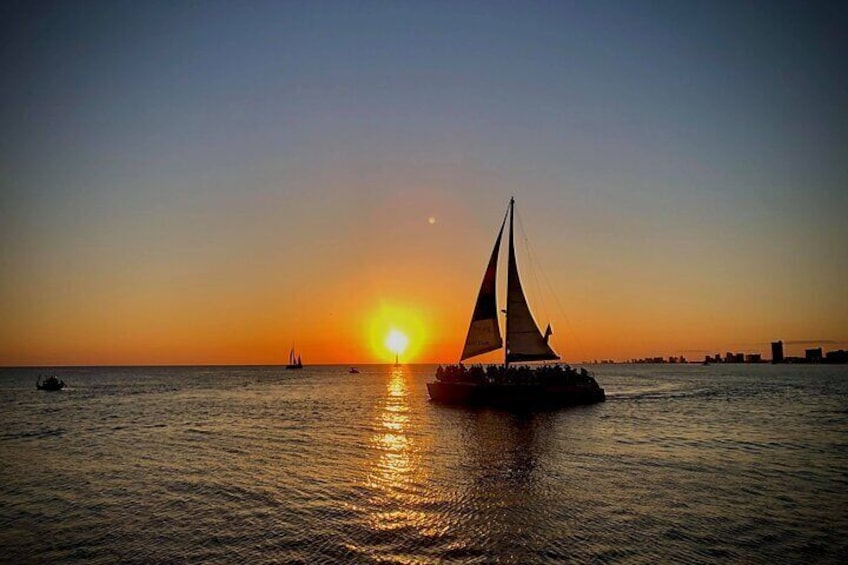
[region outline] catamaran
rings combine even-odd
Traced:
[[[443,403],[513,407],[528,406],[545,406],[552,407],[601,402],[605,400],[604,390],[597,383],[593,375],[584,369],[578,370],[558,363],[532,366],[515,364],[542,361],[558,361],[560,358],[550,345],[549,338],[552,332],[549,324],[543,334],[534,320],[521,285],[514,247],[514,199],[511,199],[498,234],[480,289],[459,364],[437,369],[435,381],[426,384],[432,401]],[[509,229],[506,305],[506,344],[502,339],[499,325],[496,290],[497,269],[501,240],[508,217]],[[505,352],[503,365],[477,365],[467,368],[461,363],[466,359],[503,348]]]

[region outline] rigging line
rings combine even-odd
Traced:
[[[584,360],[586,359],[585,349],[578,335],[575,331],[567,314],[561,303],[557,294],[543,267],[538,269],[532,268],[532,276],[534,279],[534,283],[536,283],[537,270],[541,272],[541,276],[547,287],[548,292],[553,296],[557,309],[556,311],[565,321],[568,332],[573,337],[579,353]],[[528,263],[532,265],[539,262],[531,251],[523,227],[523,223],[518,213],[516,213],[520,229],[525,238],[525,250],[528,257]],[[543,308],[545,308],[544,292],[538,292],[542,298]]]
[[[527,257],[527,268],[524,272],[530,271],[532,296],[541,302],[542,312],[549,317],[550,310],[547,308],[546,301],[544,294],[539,283],[535,257],[530,249],[529,239],[523,225],[523,221],[519,213],[516,213],[517,217],[519,230],[523,239],[525,256]]]
[[[555,301],[558,308],[558,312],[565,320],[568,330],[574,339],[579,353],[582,358],[586,360],[585,348],[584,347],[578,333],[574,331],[571,321],[566,312],[553,288],[553,285],[547,277],[544,271],[542,271],[542,276],[550,291],[553,295]]]

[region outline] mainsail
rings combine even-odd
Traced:
[[[513,241],[514,211],[514,200],[510,200],[509,254],[508,261],[507,294],[506,345],[506,362],[521,361],[554,360],[559,359],[558,355],[552,350],[548,343],[548,337],[551,333],[549,325],[543,336],[534,320],[523,292],[517,266]]]
[[[465,343],[461,356],[461,360],[501,348],[503,344],[498,323],[498,315],[496,291],[496,274],[500,245],[504,226],[506,222],[506,214],[496,240],[480,289]]]

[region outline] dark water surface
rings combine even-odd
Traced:
[[[59,393],[36,392],[37,369],[0,369],[0,560],[9,563],[561,563],[745,562],[750,563],[848,563],[848,366],[598,366],[597,378],[609,395],[606,404],[533,414],[442,407],[428,403],[425,385],[433,367],[361,367],[361,375],[351,375],[342,367],[319,367],[291,373],[274,367],[175,368],[81,368],[56,371],[71,387]]]

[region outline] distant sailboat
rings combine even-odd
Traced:
[[[560,360],[549,344],[550,324],[543,334],[534,320],[523,291],[517,265],[514,244],[514,199],[511,199],[499,232],[482,282],[464,346],[458,366],[438,367],[436,381],[426,384],[432,401],[447,403],[514,406],[519,405],[543,405],[554,406],[600,402],[605,399],[604,391],[585,369],[578,371],[568,366],[556,365],[510,367],[510,363],[521,362]],[[499,349],[504,346],[499,327],[496,288],[496,277],[500,245],[507,218],[510,220],[506,310],[506,338],[504,362],[503,366],[477,366],[467,369],[460,363],[468,358]]]
[[[289,363],[286,367],[287,371],[288,370],[302,369],[303,367],[301,356],[295,354],[294,346],[291,347],[289,358]]]

